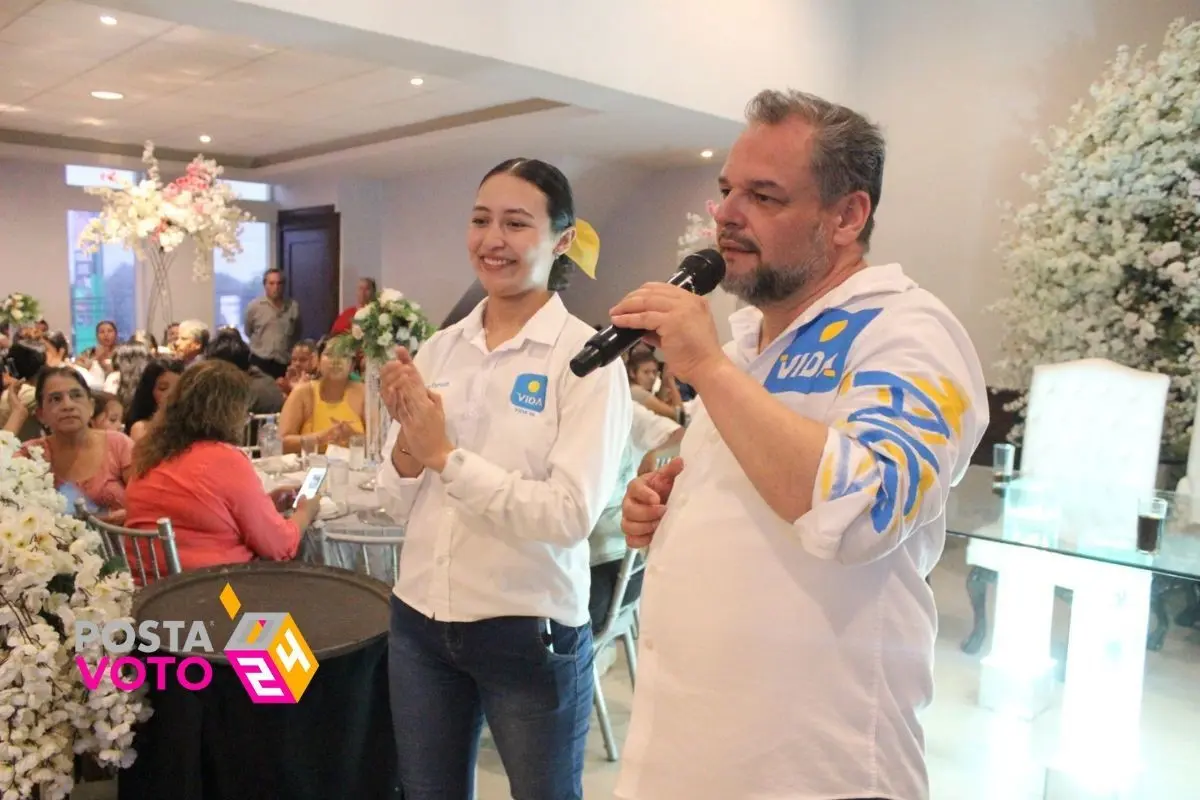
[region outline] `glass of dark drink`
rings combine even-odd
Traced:
[[[1148,497],[1139,502],[1137,529],[1137,549],[1144,553],[1157,553],[1160,547],[1165,527],[1165,520],[1167,516],[1168,506],[1166,499],[1159,497]]]
[[[993,445],[993,491],[1003,495],[1014,476],[1015,464],[1015,446],[1007,443],[998,443]]]

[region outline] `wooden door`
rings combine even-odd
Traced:
[[[299,302],[301,318],[301,337],[317,340],[329,332],[340,310],[340,214],[331,206],[279,211],[278,216],[278,245],[279,263],[286,280],[286,295]]]

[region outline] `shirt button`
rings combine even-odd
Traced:
[[[448,562],[448,558],[445,556],[438,556],[436,563],[440,566],[445,566]]]

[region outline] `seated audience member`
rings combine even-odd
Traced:
[[[248,375],[251,392],[250,414],[276,414],[282,410],[284,403],[284,395],[273,379],[258,367],[250,363],[250,349],[238,330],[233,328],[221,329],[212,341],[206,353],[207,359],[225,361],[232,364]]]
[[[321,452],[331,443],[346,446],[351,434],[364,432],[364,404],[365,396],[363,384],[350,381],[350,358],[333,353],[332,340],[323,340],[318,347],[320,378],[299,387],[288,396],[284,404],[279,426],[285,453],[300,453],[302,436],[315,435]]]
[[[44,336],[42,341],[46,348],[46,367],[70,367],[78,371],[88,385],[90,390],[98,390],[103,388],[104,376],[103,371],[97,366],[93,369],[86,368],[80,364],[72,363],[70,343],[65,334],[60,331],[52,331]]]
[[[45,344],[38,339],[29,339],[18,335],[5,355],[3,374],[3,391],[0,395],[0,425],[5,431],[15,434],[20,441],[27,441],[41,436],[42,430],[36,414],[37,409],[34,382],[37,375],[45,365]]]
[[[93,413],[90,423],[92,428],[98,430],[109,430],[124,433],[123,416],[123,407],[117,397],[111,393],[100,391],[92,391]]]
[[[630,437],[623,452],[618,481],[609,502],[589,536],[591,571],[591,585],[589,606],[593,628],[598,631],[603,625],[610,605],[623,558],[627,549],[625,536],[621,528],[622,504],[628,485],[636,476],[653,470],[655,459],[659,452],[679,445],[686,430],[671,420],[657,414],[634,402]],[[642,575],[638,574],[629,584],[626,597],[635,596],[640,590]]]
[[[210,342],[210,334],[207,324],[197,320],[188,320],[180,323],[176,340],[173,345],[174,354],[183,362],[185,367],[202,358]]]
[[[661,396],[655,394],[655,385],[659,378],[660,370],[653,351],[639,348],[629,353],[626,362],[626,368],[629,376],[631,392],[635,401],[657,414],[681,423],[683,405],[673,378],[669,376],[663,380],[663,392]]]
[[[97,344],[80,354],[79,362],[82,366],[90,371],[94,369],[101,382],[105,376],[114,369],[113,359],[118,343],[118,332],[115,322],[108,320],[102,320],[95,328]]]
[[[125,488],[132,462],[133,442],[121,432],[90,428],[89,423],[93,415],[92,397],[85,380],[73,366],[47,366],[38,375],[35,390],[38,418],[50,434],[25,443],[20,453],[27,457],[38,449],[50,466],[56,488],[73,501],[78,497],[84,498],[90,510],[109,521],[120,522],[126,503]]]
[[[184,369],[183,363],[176,359],[164,359],[151,360],[143,371],[132,400],[126,410],[125,425],[130,437],[136,442],[144,436],[151,420],[162,406],[165,399],[178,381]]]
[[[305,339],[297,343],[293,348],[291,354],[291,360],[284,378],[277,379],[277,383],[285,395],[290,394],[293,389],[317,377],[318,361],[316,354],[317,344],[311,340]]]
[[[174,346],[178,338],[180,322],[173,322],[168,325],[164,331],[163,341],[160,352],[175,353]]]
[[[250,460],[239,449],[252,393],[247,376],[230,363],[210,359],[186,370],[135,453],[134,476],[127,493],[127,526],[152,530],[160,517],[172,520],[181,566],[186,570],[222,564],[244,563],[255,559],[288,560],[296,556],[303,530],[311,524],[319,509],[319,501],[301,499],[290,520],[282,515],[294,495],[294,488],[266,494]]]

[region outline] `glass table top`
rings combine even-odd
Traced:
[[[1027,476],[1017,476],[1002,493],[994,492],[991,467],[971,466],[962,481],[950,493],[946,509],[947,533],[954,535],[1101,561],[1183,578],[1200,578],[1200,497],[1169,492],[1136,493],[1120,488],[1041,481]],[[1168,509],[1157,551],[1149,554],[1138,549],[1139,508],[1145,500],[1155,497],[1165,499]]]

